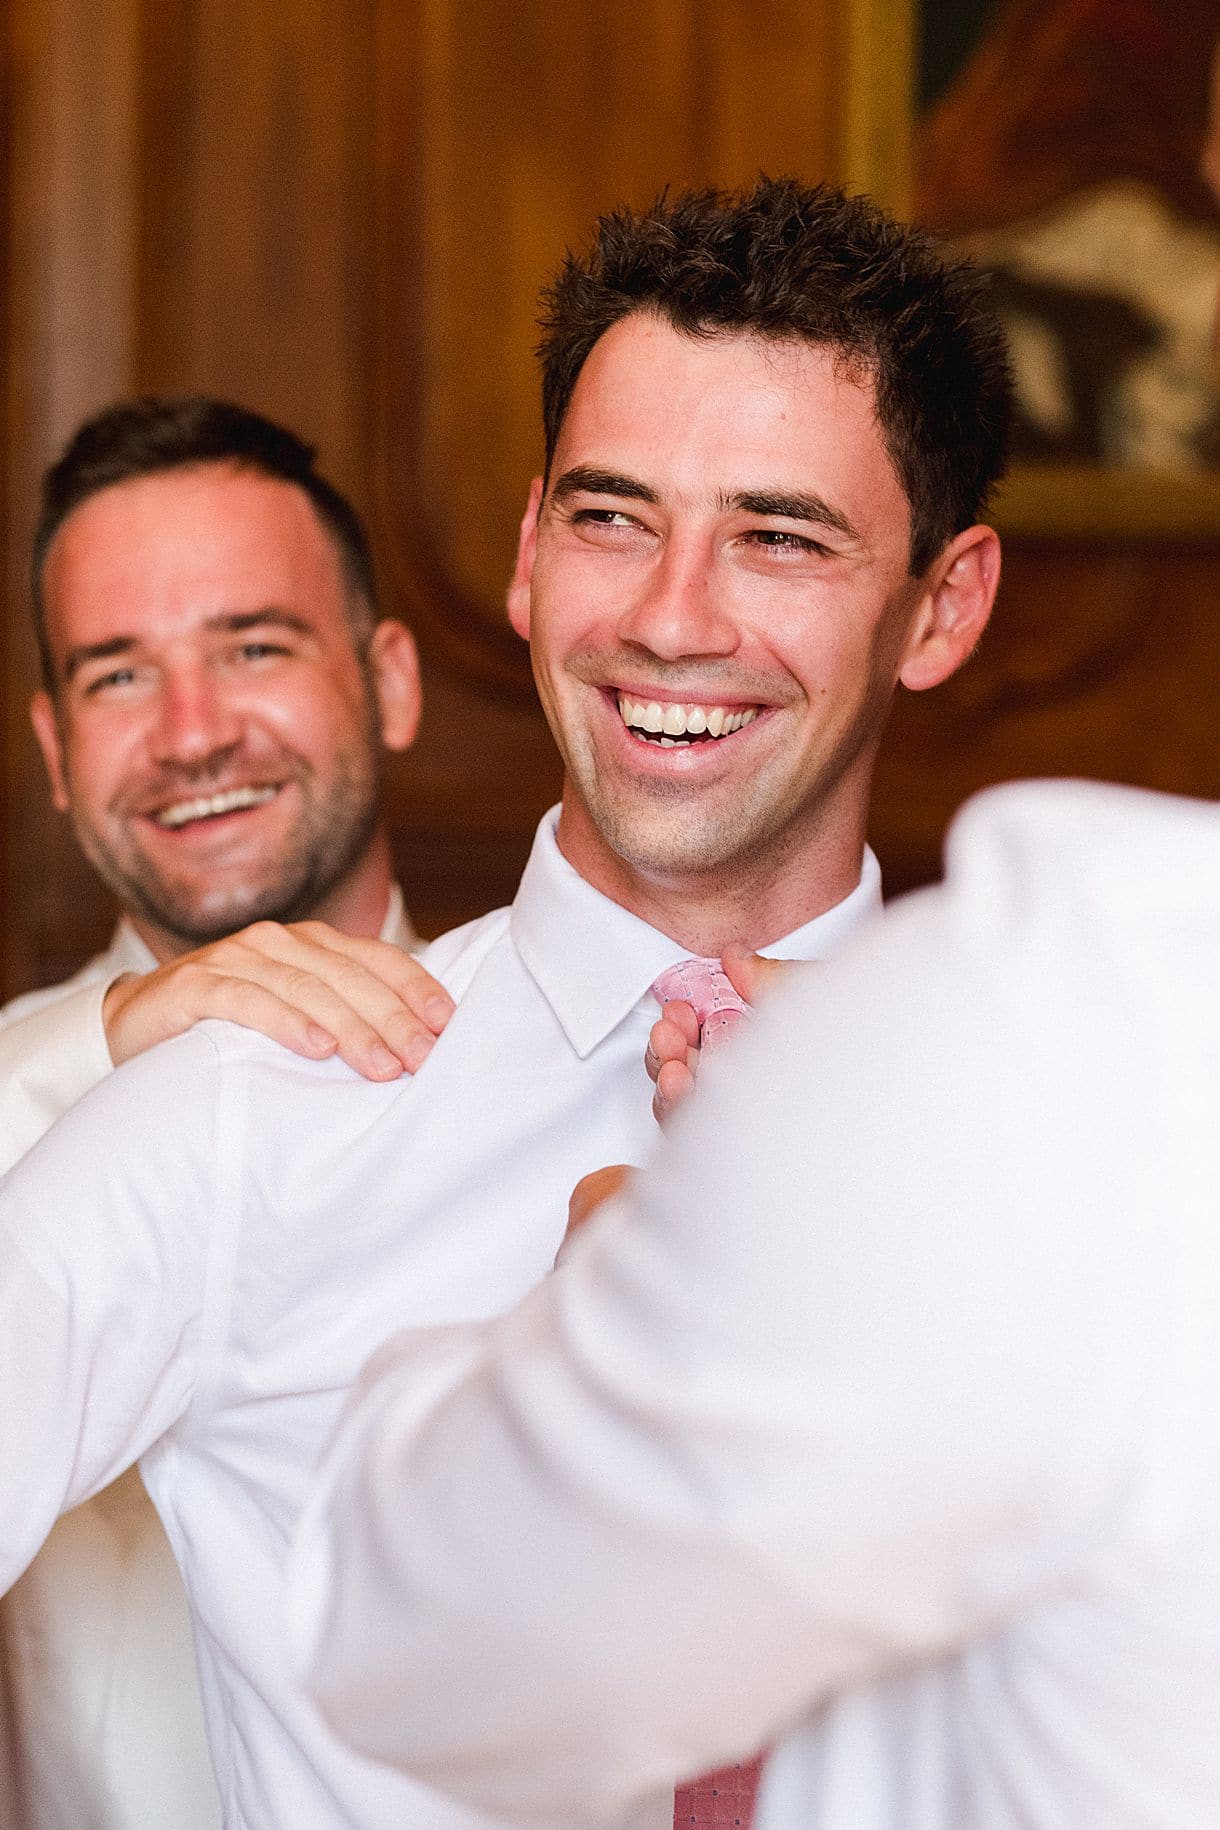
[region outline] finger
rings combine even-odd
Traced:
[[[693,1007],[690,1003],[684,1000],[671,1000],[664,1004],[660,1021],[676,1025],[682,1032],[685,1044],[691,1046],[696,1046],[699,1039],[699,1022]]]
[[[405,1071],[418,1072],[436,1040],[435,1035],[416,1015],[403,1006],[385,984],[365,973],[355,960],[337,959],[328,966],[325,978],[300,965],[283,963],[262,956],[247,969],[214,981],[208,992],[208,1014],[222,1014],[249,1027],[262,1027],[252,1016],[267,1009],[260,994],[267,993],[333,1038],[337,1054],[365,1078],[386,1081]],[[224,999],[224,1008],[219,1012],[212,1008],[218,996]]]
[[[445,1021],[452,1012],[452,1001],[417,964],[390,946],[369,954],[364,949],[382,949],[383,943],[361,942],[357,948],[320,942],[282,928],[270,936],[256,935],[251,946],[243,934],[225,956],[230,972],[264,984],[335,1034],[341,1056],[365,1073],[379,1060],[378,1047],[388,1051],[401,1066],[414,1073],[426,1057],[438,1032],[432,1023],[406,1002],[380,972],[393,966],[398,987],[413,988],[418,998],[424,982],[440,991]],[[386,1078],[387,1064],[382,1060],[375,1077]],[[432,994],[424,992],[420,1000],[426,1007]],[[362,959],[370,958],[377,970],[370,970]]]
[[[645,1065],[651,1079],[656,1080],[658,1071],[668,1061],[677,1060],[685,1061],[692,1048],[697,1047],[698,1033],[696,1024],[694,1037],[688,1034],[689,1026],[673,1021],[667,1015],[659,1018],[652,1028],[645,1056]]]
[[[577,1183],[570,1196],[568,1225],[565,1241],[595,1213],[605,1202],[618,1193],[632,1172],[630,1166],[621,1164],[606,1167],[589,1173]]]
[[[144,978],[119,982],[107,992],[102,1009],[109,1051],[116,1065],[166,1039],[184,1032],[205,1017],[219,1017],[261,1032],[295,1053],[318,1060],[335,1052],[336,1039],[300,1009],[276,996],[265,986],[238,979],[190,970],[153,973]]]
[[[671,1118],[674,1111],[687,1099],[695,1086],[695,1077],[691,1060],[698,1057],[693,1055],[686,1060],[671,1060],[663,1064],[657,1077],[652,1109],[657,1122],[663,1125]]]
[[[441,1032],[455,1009],[454,1001],[443,985],[413,956],[394,944],[377,939],[345,935],[324,923],[311,921],[291,924],[284,932],[309,947],[320,947],[358,962],[369,974],[383,983],[437,1035]]]

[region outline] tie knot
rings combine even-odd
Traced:
[[[653,994],[662,1006],[671,1001],[685,1001],[693,1007],[701,1030],[700,1043],[704,1049],[715,1047],[724,1040],[734,1025],[748,1014],[748,1008],[715,958],[691,957],[678,962],[659,975],[651,987]]]

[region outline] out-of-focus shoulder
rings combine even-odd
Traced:
[[[1163,890],[1184,878],[1194,894],[1220,888],[1220,803],[1105,783],[1074,780],[1043,780],[1006,784],[982,791],[965,804],[953,821],[945,847],[949,880],[985,856],[989,871],[1006,855],[1014,868],[1038,871],[1050,884],[1076,882],[1098,875],[1146,888],[1151,872]]]

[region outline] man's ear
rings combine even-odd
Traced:
[[[989,620],[1000,577],[1000,541],[994,529],[977,524],[954,538],[929,569],[923,594],[911,629],[898,678],[909,690],[920,691],[936,686],[957,670],[973,651]]]
[[[58,718],[50,695],[44,690],[39,690],[30,702],[30,718],[47,773],[54,806],[61,812],[68,812],[69,802],[66,786],[63,747]]]
[[[369,647],[369,665],[378,711],[382,741],[388,750],[401,751],[409,748],[417,733],[422,706],[422,694],[417,648],[411,632],[400,621],[387,619],[378,623],[373,632]]]
[[[528,641],[530,628],[530,597],[537,538],[537,520],[543,492],[543,479],[537,476],[531,483],[527,505],[520,524],[518,549],[513,575],[507,593],[507,609],[510,623],[518,635]]]

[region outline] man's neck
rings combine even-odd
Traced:
[[[864,854],[863,831],[826,836],[817,845],[802,844],[766,869],[717,869],[670,878],[644,873],[603,846],[573,845],[561,814],[557,836],[560,849],[571,864],[593,887],[697,956],[719,957],[730,941],[756,950],[771,945],[842,903],[860,884]]]
[[[339,884],[308,909],[294,914],[289,919],[321,921],[347,935],[360,938],[378,938],[382,932],[389,908],[392,880],[390,850],[384,834],[379,831],[365,854]],[[194,951],[205,943],[172,932],[135,911],[124,910],[125,917],[160,965]],[[241,922],[232,932],[250,924]]]

